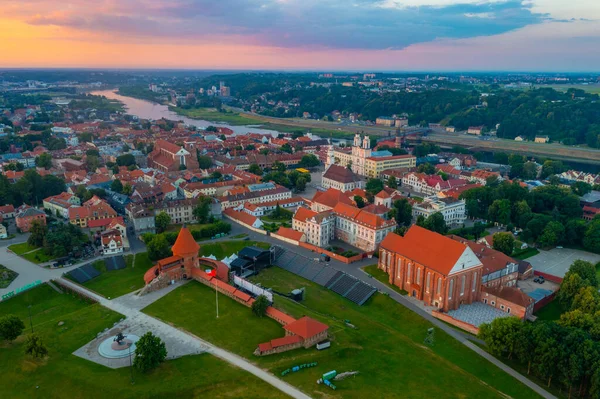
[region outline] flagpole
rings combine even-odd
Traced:
[[[216,316],[217,320],[219,318],[218,297],[218,291],[217,287],[218,283],[218,280],[215,275],[215,284],[216,302]]]

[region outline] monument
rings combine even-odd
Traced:
[[[105,358],[114,359],[127,357],[131,353],[135,353],[135,344],[140,338],[136,335],[130,334],[126,336],[120,331],[115,337],[109,337],[100,344],[98,348],[98,353]]]

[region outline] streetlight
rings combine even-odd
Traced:
[[[131,351],[131,347],[133,344],[132,342],[129,346],[128,350],[129,352],[130,367],[131,375],[131,383],[133,386],[134,382],[133,371],[132,364]]]
[[[31,310],[32,305],[29,305],[28,308],[29,317],[30,321],[31,332],[33,335],[34,330],[33,329],[32,321]]]

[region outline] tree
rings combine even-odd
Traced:
[[[585,313],[589,314],[593,314],[600,310],[600,295],[598,292],[596,287],[590,286],[586,286],[588,287],[581,288],[574,298],[571,306],[571,310],[579,310]]]
[[[579,182],[576,182],[571,185],[571,189],[574,194],[579,196],[583,196],[588,193],[592,191],[592,185],[591,185],[587,183],[578,181]]]
[[[40,336],[34,333],[28,335],[25,342],[24,346],[25,350],[25,354],[31,355],[35,358],[42,358],[48,355],[48,350],[45,344]]]
[[[389,217],[395,219],[398,226],[409,226],[412,221],[412,207],[406,198],[401,198],[393,203],[392,208],[389,213]]]
[[[584,220],[578,219],[571,219],[566,223],[565,230],[565,238],[568,243],[572,245],[582,245],[584,236],[587,228],[587,224]]]
[[[86,168],[89,172],[93,172],[94,171],[98,168],[100,164],[99,157],[91,155],[87,155],[86,158],[85,162],[86,164]]]
[[[497,233],[493,235],[493,249],[497,250],[509,256],[513,253],[514,249],[515,240],[512,233]]]
[[[251,164],[249,167],[248,171],[256,175],[261,176],[263,175],[263,171],[258,164]]]
[[[295,186],[296,192],[301,192],[305,191],[306,187],[306,178],[302,176],[297,179],[296,182]]]
[[[519,318],[515,317],[496,318],[490,323],[485,323],[480,326],[478,337],[486,342],[487,346],[491,353],[497,356],[504,355],[511,359],[516,350],[518,341],[521,335],[523,324]]]
[[[367,181],[365,190],[372,195],[375,195],[381,191],[384,187],[383,181],[379,179],[375,178],[371,178]]]
[[[116,159],[116,164],[119,166],[126,166],[135,165],[135,157],[131,154],[125,154],[118,156]]]
[[[166,258],[172,255],[171,246],[163,234],[157,234],[146,244],[148,252],[148,259],[155,261]]]
[[[35,163],[37,167],[42,167],[46,169],[50,169],[52,166],[52,156],[48,153],[42,153],[35,159]]]
[[[488,216],[491,221],[497,222],[503,225],[507,225],[511,220],[511,202],[507,199],[500,200],[495,200],[490,206],[488,210]]]
[[[30,230],[30,235],[27,242],[30,246],[36,247],[40,247],[43,245],[44,239],[47,233],[48,233],[48,229],[46,225],[37,220],[34,220],[31,225]]]
[[[560,184],[560,178],[556,175],[552,175],[548,177],[548,180],[549,184],[556,186]]]
[[[212,159],[211,157],[204,155],[200,156],[198,156],[198,158],[199,168],[203,169],[207,169],[211,168],[213,164]]]
[[[0,339],[2,339],[10,342],[14,340],[21,335],[25,327],[23,321],[16,316],[11,314],[9,314],[4,316],[0,317]]]
[[[135,356],[133,366],[142,372],[146,372],[155,368],[166,359],[167,353],[166,345],[161,339],[150,332],[143,334],[136,343]]]
[[[399,186],[398,185],[396,178],[394,176],[390,176],[387,181],[387,186],[390,188],[395,189]]]
[[[299,166],[309,168],[318,166],[320,163],[319,159],[313,154],[307,154],[302,156]]]
[[[357,208],[363,208],[365,205],[364,199],[360,196],[359,195],[355,195],[353,198],[355,203],[356,203]]]
[[[265,155],[265,156],[269,154],[269,152],[270,152],[268,148],[261,148],[261,150],[259,152],[260,154]]]
[[[436,232],[440,234],[446,234],[448,231],[448,227],[446,224],[444,217],[441,212],[436,212],[426,218],[424,222],[422,227],[423,227],[431,231]]]
[[[270,304],[269,301],[265,295],[259,295],[255,300],[252,305],[251,308],[252,308],[252,312],[259,317],[263,317],[266,313],[267,309]]]
[[[160,233],[166,230],[169,225],[171,221],[171,218],[166,212],[162,211],[156,215],[155,218],[155,225],[159,233]]]
[[[211,198],[207,197],[201,197],[198,203],[194,209],[193,212],[194,217],[196,218],[198,222],[203,224],[208,222],[210,215],[210,206],[212,202]]]
[[[432,164],[428,163],[425,163],[418,166],[417,171],[420,173],[424,173],[430,175],[435,174],[436,170],[434,166]]]
[[[585,261],[579,259],[574,261],[569,268],[567,273],[571,274],[575,274],[579,275],[582,279],[587,281],[592,287],[598,287],[600,282],[596,273],[596,268],[591,262]]]
[[[210,178],[219,180],[220,179],[224,176],[223,175],[220,171],[213,171],[210,176]]]
[[[564,226],[560,222],[552,221],[547,224],[537,242],[540,246],[545,247],[551,247],[556,245],[564,240],[564,236],[565,230]]]
[[[118,193],[122,193],[123,191],[123,186],[120,180],[119,179],[115,179],[111,184],[111,190]]]
[[[126,183],[123,187],[122,194],[130,196],[133,192],[133,188],[131,184],[130,183]]]
[[[285,164],[279,161],[275,161],[272,165],[271,170],[274,171],[285,172],[287,168]]]
[[[281,151],[288,153],[292,153],[293,151],[293,150],[289,143],[284,143],[280,148]]]
[[[570,309],[574,298],[579,292],[583,288],[589,286],[589,282],[581,278],[578,274],[572,273],[567,272],[561,284],[557,297],[563,306]]]
[[[600,253],[600,219],[597,215],[589,225],[586,231],[584,236],[583,243],[585,249],[593,252]]]

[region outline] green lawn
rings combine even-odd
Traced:
[[[203,256],[208,256],[213,255],[219,260],[220,260],[234,253],[238,253],[241,249],[251,246],[256,246],[260,248],[268,249],[270,246],[270,244],[262,242],[250,241],[243,241],[222,241],[210,243],[205,243],[201,244],[200,255]]]
[[[245,307],[224,296],[219,296],[220,318],[216,320],[214,291],[200,283],[191,283],[174,291],[148,307],[144,311],[174,324],[251,360],[260,366],[278,375],[288,367],[307,362],[319,362],[317,367],[286,375],[283,379],[315,398],[363,398],[367,397],[398,398],[503,398],[504,394],[514,398],[538,398],[536,394],[438,329],[434,348],[423,346],[423,339],[431,324],[386,296],[376,294],[362,308],[326,289],[277,267],[260,272],[253,280],[284,293],[300,287],[306,288],[306,298],[302,305],[278,295],[275,299],[275,306],[296,317],[307,315],[329,324],[332,347],[323,351],[312,349],[298,349],[290,352],[261,357],[251,355],[258,343],[283,335],[283,329],[268,319],[258,319]],[[334,369],[340,372],[358,370],[361,375],[339,382],[336,392],[314,382],[325,372]],[[194,312],[174,311],[194,306]],[[351,328],[343,322],[347,319],[357,328]]]
[[[114,370],[74,356],[72,352],[93,339],[98,332],[118,321],[122,316],[97,304],[88,304],[67,294],[59,294],[47,285],[43,285],[0,303],[0,314],[14,314],[23,319],[29,332],[28,305],[32,305],[31,310],[34,330],[42,336],[49,348],[49,356],[43,360],[35,360],[23,354],[24,335],[11,344],[0,343],[0,372],[3,377],[1,397],[22,399],[37,398],[148,398],[175,397],[190,398],[194,397],[217,398],[284,398],[283,394],[250,374],[208,354],[189,356],[165,362],[155,370],[147,374],[135,373],[135,384],[131,386],[129,369]],[[64,325],[58,327],[58,321],[63,321]]]
[[[553,321],[559,319],[562,313],[566,311],[557,299],[556,299],[551,302],[538,311],[535,315],[537,316],[539,320]]]
[[[11,283],[18,275],[18,273],[0,264],[0,288],[7,288]]]
[[[108,298],[115,298],[141,288],[144,286],[143,274],[154,264],[148,259],[147,252],[135,254],[135,265],[133,262],[133,255],[126,255],[126,268],[118,270],[107,271],[105,266],[104,261],[95,262],[94,266],[102,273],[93,279],[83,283],[84,286]]]
[[[529,247],[523,250],[518,250],[514,252],[513,253],[512,257],[516,259],[523,260],[536,255],[540,253],[538,249]]]
[[[254,125],[260,122],[256,121],[258,120],[245,117],[236,112],[226,111],[228,112],[220,112],[213,108],[205,108],[185,109],[178,107],[169,107],[170,110],[193,119],[201,119],[214,122],[225,122],[232,125]]]
[[[24,258],[34,263],[39,264],[48,262],[56,258],[52,255],[48,255],[43,252],[43,249],[40,248],[40,249],[21,255]]]
[[[22,243],[9,245],[8,248],[9,249],[16,254],[19,255],[38,249],[39,247],[32,246],[30,245],[26,242]]]
[[[383,283],[387,286],[399,293],[403,295],[407,295],[407,292],[394,285],[389,283],[389,279],[388,274],[377,268],[377,264],[366,266],[361,268],[367,273],[377,280]]]

